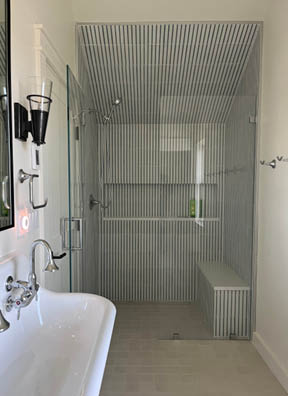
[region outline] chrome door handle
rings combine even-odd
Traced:
[[[72,217],[70,222],[69,218],[62,218],[60,221],[60,231],[62,238],[62,248],[65,250],[69,250],[69,246],[72,251],[83,250],[83,219],[81,218]],[[69,240],[71,235],[71,241]],[[65,257],[61,255],[63,257],[57,257],[60,258]],[[71,247],[70,245],[71,242]]]

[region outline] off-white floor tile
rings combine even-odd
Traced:
[[[117,317],[100,396],[286,396],[286,393],[265,364],[251,343],[247,341],[220,341],[212,340],[201,313],[196,304],[176,304],[123,303],[117,304]],[[179,332],[181,340],[170,341],[173,332]]]

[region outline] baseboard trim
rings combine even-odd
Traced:
[[[279,361],[277,357],[271,350],[260,335],[256,332],[254,332],[252,342],[256,349],[270,369],[275,376],[288,394],[288,372],[284,368]]]

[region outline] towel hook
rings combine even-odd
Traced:
[[[266,160],[261,160],[260,163],[262,165],[269,166],[273,169],[277,168],[276,167],[276,161],[274,158],[272,161],[268,162],[264,161]]]
[[[23,171],[23,169],[20,169],[19,171],[18,178],[20,182],[20,183],[24,183],[24,181],[29,180],[29,201],[33,209],[38,209],[46,207],[48,203],[48,199],[45,199],[45,200],[44,204],[36,205],[35,206],[34,199],[34,191],[33,184],[34,178],[38,178],[40,176],[36,174],[30,174]]]
[[[284,158],[284,156],[278,156],[276,157],[279,162],[288,162],[288,158]]]

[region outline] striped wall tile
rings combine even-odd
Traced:
[[[240,166],[237,162],[237,144],[236,133],[242,129],[236,125],[239,117],[243,119],[251,109],[252,102],[239,104],[241,93],[257,75],[251,75],[252,69],[258,73],[259,66],[251,54],[259,29],[259,24],[231,23],[174,23],[170,24],[109,25],[87,24],[78,25],[80,75],[87,74],[95,108],[107,114],[115,97],[123,97],[123,102],[115,111],[109,124],[101,125],[101,119],[93,120],[89,127],[94,129],[96,139],[93,143],[98,168],[95,177],[96,192],[104,203],[112,202],[108,208],[97,212],[97,220],[93,221],[98,254],[84,263],[87,275],[94,274],[88,281],[94,292],[115,300],[136,301],[193,301],[196,296],[196,262],[201,261],[222,261],[225,257],[240,276],[246,279],[248,264],[242,268],[243,255],[237,249],[238,228],[244,218],[233,203],[234,198],[241,207],[241,184],[234,186],[233,173],[240,173]],[[203,199],[203,216],[207,218],[203,223],[189,220],[189,199],[196,197]],[[202,141],[204,145],[202,160],[197,153]],[[90,224],[93,218],[87,212],[85,219]],[[92,101],[84,106],[92,107]],[[227,127],[231,136],[227,136]],[[87,269],[92,265],[93,271]]]
[[[9,163],[7,145],[7,134],[5,131],[6,127],[4,123],[8,121],[3,117],[3,113],[4,112],[0,111],[0,132],[1,130],[0,139],[0,176],[1,182],[8,173]],[[7,48],[6,47],[6,28],[5,23],[1,22],[0,25],[0,81],[2,85],[4,81],[1,81],[1,79],[6,79],[7,70],[6,69],[6,63],[7,59],[6,52]],[[10,221],[9,216],[8,218],[2,217],[0,221],[2,227],[8,225]]]
[[[225,122],[228,113],[245,65],[259,28],[258,24],[232,23],[171,23],[169,24],[132,24],[128,25],[106,24],[79,24],[80,50],[86,62],[96,108],[105,113],[109,111],[113,98],[121,96],[123,100],[121,107],[113,116],[113,124],[151,124],[164,123],[168,124]]]
[[[0,25],[0,76],[6,76],[6,63],[7,59],[6,52],[7,48],[6,47],[7,43],[6,42],[6,28],[5,23],[1,22]]]
[[[197,267],[196,273],[197,281],[197,291],[196,293],[198,301],[207,323],[214,338],[223,339],[229,339],[230,337],[239,338],[249,338],[250,333],[250,287],[242,285],[243,281],[239,279],[240,283],[237,287],[234,279],[233,286],[229,286],[213,287],[213,277],[217,279],[217,271],[223,274],[223,266],[219,263],[213,263],[213,269],[209,262],[210,268],[206,266],[204,273],[201,269],[201,262]],[[226,282],[230,275],[227,271],[226,278]],[[222,275],[218,274],[218,279]]]
[[[221,226],[219,222],[209,222],[205,227],[201,227],[193,222],[160,221],[145,221],[140,219],[136,221],[123,219],[115,221],[103,221],[101,227],[101,253],[98,265],[98,293],[113,300],[136,301],[193,301],[195,298],[196,262],[200,260],[221,260]]]
[[[187,125],[112,125],[102,126],[101,137],[107,150],[102,151],[104,168],[104,200],[112,203],[102,214],[100,236],[101,240],[100,257],[98,264],[98,293],[114,300],[143,301],[191,301],[195,299],[195,265],[198,260],[221,260],[223,252],[222,228],[223,208],[223,154],[225,127],[221,124]],[[189,218],[189,200],[197,196],[198,192],[203,202],[203,216],[207,220],[199,224]],[[202,145],[202,161],[197,160],[197,148],[200,141]]]

